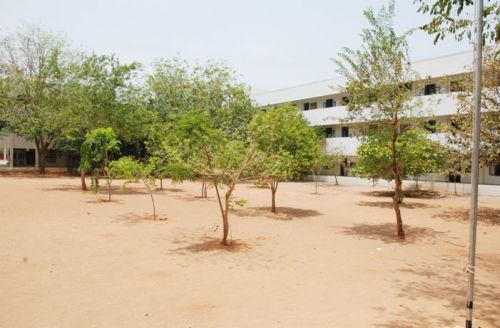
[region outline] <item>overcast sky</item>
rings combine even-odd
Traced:
[[[370,6],[377,8],[388,2],[384,0],[249,0],[245,1],[235,0],[143,0],[139,1],[125,0],[0,0],[0,32],[5,33],[14,30],[21,22],[34,23],[53,32],[61,33],[78,49],[104,54],[115,53],[125,62],[138,61],[148,65],[156,58],[180,56],[191,62],[204,62],[209,59],[221,60],[237,71],[243,81],[255,88],[269,90],[330,78],[336,76],[335,67],[331,60],[344,47],[356,48],[360,45],[359,31],[368,24],[361,12]],[[434,46],[431,37],[418,30],[409,40],[412,61],[468,50],[472,47],[466,42],[459,43],[451,39]],[[402,32],[424,23],[427,18],[417,12],[412,0],[397,0],[395,24],[398,31]]]

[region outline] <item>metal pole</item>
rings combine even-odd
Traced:
[[[479,160],[480,132],[481,85],[482,53],[482,28],[483,0],[475,0],[475,31],[474,54],[473,98],[474,103],[473,124],[472,170],[471,173],[471,202],[470,211],[469,248],[468,261],[466,269],[468,276],[468,280],[467,301],[466,306],[467,310],[466,323],[466,328],[472,328],[473,306],[474,286],[475,264],[476,243],[477,221],[478,199]]]

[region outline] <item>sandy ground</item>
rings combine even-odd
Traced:
[[[466,262],[468,233],[467,214],[468,198],[427,193],[418,198],[406,198],[403,210],[407,241],[403,243],[394,238],[395,220],[386,189],[374,188],[321,186],[318,195],[313,194],[313,184],[289,183],[280,185],[277,196],[279,215],[269,213],[270,191],[240,184],[235,195],[248,200],[246,207],[236,209],[231,219],[233,246],[223,249],[219,244],[221,233],[219,212],[213,190],[209,190],[209,199],[199,199],[200,183],[190,183],[174,186],[166,184],[166,189],[155,193],[158,211],[167,221],[145,220],[151,213],[150,199],[140,184],[133,184],[124,192],[116,190],[111,203],[102,201],[106,196],[79,191],[79,178],[22,178],[0,177],[0,328],[45,327],[387,327],[464,327],[466,276],[463,271]],[[500,198],[482,198],[480,223],[478,229],[478,255],[476,277],[475,327],[500,327]]]

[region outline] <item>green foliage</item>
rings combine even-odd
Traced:
[[[305,172],[309,171],[317,159],[321,154],[321,150],[318,142],[319,138],[314,129],[310,127],[302,114],[292,105],[286,104],[260,112],[256,114],[250,126],[251,137],[257,145],[259,150],[262,154],[262,162],[258,163],[258,170],[261,175],[267,177],[275,177],[281,180],[286,180],[295,179],[299,177]]]
[[[114,161],[109,162],[108,173],[108,177],[112,179],[120,179],[128,181],[132,181],[140,178],[146,174],[146,170],[144,166],[139,162],[131,157],[126,156]]]
[[[500,162],[500,124],[500,90],[499,86],[500,82],[500,53],[493,49],[488,49],[484,52],[483,61],[483,65],[481,99],[480,162],[482,166],[487,166],[494,165]],[[471,157],[470,152],[472,148],[472,129],[474,108],[474,104],[472,96],[473,87],[472,76],[467,75],[463,83],[465,90],[459,94],[458,101],[458,114],[453,119],[453,125],[449,126],[445,129],[449,143],[462,152],[468,153],[468,156],[463,156],[463,165],[468,166],[471,162]]]
[[[34,141],[39,152],[39,165],[41,174],[45,172],[46,158],[48,151],[57,145],[63,138],[68,129],[69,110],[71,106],[71,94],[69,86],[72,75],[71,67],[72,57],[64,40],[60,38],[45,32],[36,27],[25,25],[17,31],[0,39],[0,70],[2,74],[0,85],[0,115],[1,119],[10,131]]]
[[[242,199],[238,199],[240,200],[235,200],[234,202],[237,206],[244,207],[246,204],[247,206],[248,200]]]
[[[369,28],[363,29],[361,35],[363,42],[359,50],[346,49],[338,55],[342,60],[336,60],[339,73],[346,78],[346,86],[345,91],[350,99],[347,107],[351,118],[355,118],[368,122],[373,129],[378,132],[374,140],[367,139],[368,148],[361,148],[361,157],[367,152],[377,157],[373,162],[362,164],[358,170],[358,174],[366,174],[366,177],[373,178],[378,175],[388,178],[387,170],[378,164],[389,158],[390,168],[395,184],[395,193],[393,201],[396,216],[398,237],[404,239],[403,226],[399,204],[402,199],[402,180],[404,176],[404,162],[398,151],[399,140],[406,127],[412,123],[411,117],[416,116],[416,108],[421,104],[415,101],[411,87],[411,82],[419,79],[415,72],[411,69],[406,38],[409,33],[398,35],[394,29],[392,19],[394,15],[394,1],[390,1],[388,7],[383,7],[376,15],[372,9],[365,10],[364,14],[370,24]],[[388,149],[384,146],[387,139],[389,140]],[[380,153],[370,151],[376,148]]]
[[[420,27],[429,34],[434,36],[434,44],[443,39],[449,34],[453,35],[456,40],[460,41],[465,37],[472,40],[473,26],[473,22],[471,18],[473,15],[474,0],[413,0],[419,5],[418,12],[430,15],[430,21]],[[487,0],[483,10],[483,38],[486,43],[498,41],[500,36],[498,32],[500,28],[500,4],[495,0]]]
[[[109,195],[108,199],[111,200],[111,194],[110,190],[112,178],[109,174],[108,167],[109,162],[113,153],[118,153],[120,142],[117,140],[112,128],[98,128],[87,133],[85,140],[81,145],[80,160],[80,170],[84,172],[91,170],[93,174],[91,184],[91,190],[95,193],[97,193],[99,188],[99,174],[104,174],[107,180]]]
[[[120,143],[116,138],[115,134],[112,128],[98,128],[87,133],[85,140],[81,147],[81,170],[89,170],[99,166],[102,170],[106,169],[112,154],[118,152]]]
[[[391,158],[390,136],[386,133],[380,133],[378,134],[371,134],[365,138],[357,149],[357,161],[352,171],[354,175],[372,180],[377,180],[381,178],[388,180],[392,180],[394,177],[391,167]]]
[[[440,172],[444,164],[444,155],[439,144],[430,140],[427,133],[423,130],[416,128],[411,128],[400,134],[396,143],[397,161],[398,167],[400,167],[404,176],[413,176],[418,177],[430,173]],[[381,178],[389,181],[394,179],[394,175],[391,168],[392,159],[391,140],[391,134],[386,132],[379,133],[375,132],[364,138],[357,151],[357,162],[353,169],[354,174],[361,177],[373,180],[377,180]]]
[[[171,116],[176,116],[194,110],[202,111],[210,116],[213,127],[221,130],[225,136],[232,139],[236,138],[243,139],[247,133],[246,127],[253,114],[253,110],[247,87],[236,81],[234,72],[220,63],[210,62],[203,66],[198,65],[191,68],[184,60],[178,58],[171,60],[161,60],[156,63],[154,73],[148,76],[147,85],[150,96],[150,106],[164,122],[171,120]]]
[[[394,2],[390,1],[388,7],[382,7],[378,14],[374,13],[372,9],[366,10],[364,14],[369,22],[371,27],[362,30],[361,35],[363,42],[359,50],[353,50],[346,48],[339,54],[340,60],[335,60],[340,74],[346,78],[346,87],[344,91],[348,94],[349,100],[347,106],[351,117],[362,118],[371,121],[372,126],[378,122],[382,123],[377,127],[384,126],[389,127],[394,119],[402,120],[414,114],[415,107],[419,105],[410,102],[414,97],[414,93],[408,86],[411,82],[419,79],[416,73],[412,70],[408,54],[408,47],[406,39],[409,33],[398,35],[392,24],[392,19],[394,15]]]
[[[126,145],[141,143],[146,138],[149,126],[154,119],[154,114],[146,109],[144,102],[144,96],[139,86],[134,82],[142,66],[138,63],[122,64],[115,56],[97,55],[80,55],[71,68],[75,74],[71,81],[71,95],[72,99],[71,114],[68,118],[68,131],[65,135],[62,146],[68,151],[74,151],[79,149],[86,133],[94,128],[112,127],[120,140]]]

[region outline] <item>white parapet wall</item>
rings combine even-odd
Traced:
[[[470,184],[466,183],[441,182],[433,181],[419,181],[420,188],[428,190],[436,190],[451,193],[455,193],[455,187],[456,189],[456,193],[460,195],[469,195],[471,191]],[[393,188],[393,184],[384,180],[379,180],[376,182],[371,181],[371,180],[354,177],[337,176],[338,184],[342,186],[375,186],[383,188]],[[479,184],[479,196],[491,196],[500,197],[500,185],[489,185]],[[319,175],[321,176],[316,176],[317,181],[335,184],[335,176]],[[404,180],[403,185],[403,189],[415,189],[415,181],[411,180]],[[308,180],[314,181],[313,176],[308,176]]]

